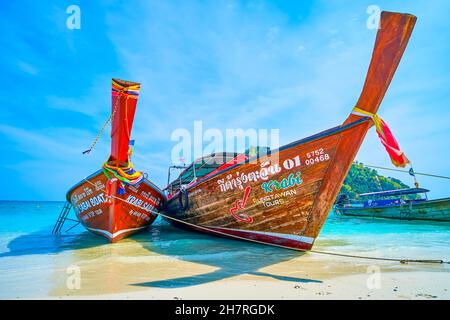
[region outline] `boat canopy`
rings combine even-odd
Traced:
[[[197,159],[183,170],[177,179],[171,182],[170,185],[174,188],[178,188],[181,182],[181,185],[190,183],[194,178],[200,179],[223,165],[234,159],[240,154],[237,153],[225,152],[221,152],[201,157]]]
[[[406,189],[389,190],[387,191],[375,192],[360,194],[357,196],[361,197],[374,196],[378,197],[397,196],[408,195],[413,194],[426,193],[430,191],[430,190],[422,188],[404,188]]]
[[[258,146],[256,147],[252,147],[248,149],[243,153],[231,152],[220,152],[201,157],[197,159],[183,170],[180,174],[177,179],[171,182],[166,189],[173,190],[179,189],[181,185],[190,184],[194,179],[198,180],[212,173],[216,170],[222,170],[232,165],[246,161],[254,157],[260,157],[269,154],[271,152],[269,147],[264,147]],[[170,178],[170,171],[169,173],[169,180]]]

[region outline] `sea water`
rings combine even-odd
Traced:
[[[240,241],[236,241],[177,229],[159,218],[148,230],[114,244],[109,244],[106,239],[92,234],[79,226],[65,232],[73,223],[67,222],[60,236],[53,236],[51,232],[58,215],[63,206],[64,202],[28,202],[0,201],[0,299],[57,297],[63,295],[68,285],[67,278],[76,274],[77,267],[86,270],[85,277],[97,283],[86,294],[114,293],[119,289],[118,282],[130,286],[129,282],[144,280],[157,274],[170,276],[180,270],[177,261],[184,261],[200,269],[211,270],[199,275],[181,278],[177,281],[155,281],[148,284],[154,287],[180,287],[195,283],[200,284],[246,273],[260,274],[259,269],[300,256],[298,252]],[[330,252],[392,258],[439,259],[450,261],[450,223],[402,221],[338,216],[331,212],[313,249]],[[142,267],[142,263],[149,268]]]

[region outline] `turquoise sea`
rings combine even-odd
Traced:
[[[50,233],[64,202],[28,202],[0,201],[0,299],[29,298],[43,298],[61,295],[59,287],[63,286],[69,267],[74,264],[89,266],[88,270],[93,278],[100,277],[102,289],[98,293],[110,293],[116,290],[115,283],[121,280],[124,273],[133,272],[133,264],[139,263],[140,259],[153,259],[164,262],[167,270],[140,270],[136,277],[144,279],[146,274],[169,272],[176,261],[181,260],[201,265],[212,266],[218,270],[203,276],[195,276],[183,278],[176,281],[155,281],[144,285],[163,288],[172,287],[180,287],[204,283],[243,273],[258,273],[259,269],[283,261],[298,257],[303,253],[240,241],[229,240],[177,229],[159,219],[147,231],[112,245],[107,243],[105,239],[87,232],[80,226],[56,238]],[[349,218],[335,215],[331,213],[315,245],[315,249],[340,253],[354,253],[378,257],[450,260],[450,223],[422,222],[411,222],[379,219]],[[65,226],[64,230],[69,227],[70,223]]]

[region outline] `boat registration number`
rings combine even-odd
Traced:
[[[307,153],[306,156],[305,165],[309,166],[314,164],[330,160],[330,158],[329,154],[325,152],[323,148],[320,148],[313,151]]]

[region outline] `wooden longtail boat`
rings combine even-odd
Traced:
[[[361,144],[368,130],[372,125],[372,118],[351,113],[342,125],[301,140],[293,142],[267,154],[254,157],[224,153],[201,158],[196,161],[180,174],[179,178],[167,186],[168,200],[164,210],[170,221],[176,225],[199,231],[294,249],[310,249],[319,233],[329,213]],[[356,105],[358,109],[372,114],[376,113],[396,70],[412,32],[416,19],[414,15],[383,12],[367,77],[360,97]]]
[[[358,195],[358,198],[367,199],[354,201],[342,198],[338,199],[334,208],[337,215],[377,218],[384,218],[404,220],[417,220],[440,221],[445,221],[450,222],[450,198],[428,200],[426,194],[429,190],[421,188],[411,188],[407,189],[392,190],[367,193]],[[409,199],[402,196],[417,195],[424,194],[424,197]]]
[[[111,154],[109,158],[103,165],[102,169],[94,173],[71,188],[67,193],[66,197],[73,207],[78,219],[87,230],[103,236],[114,242],[141,230],[149,226],[155,219],[165,200],[165,195],[161,190],[145,177],[143,173],[134,170],[130,160],[132,149],[130,145],[130,138],[140,87],[139,83],[113,79],[112,83],[111,146]]]

